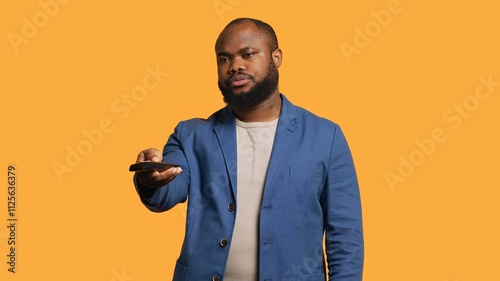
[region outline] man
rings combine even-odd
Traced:
[[[283,60],[274,31],[268,24],[254,19],[243,18],[234,20],[226,26],[217,39],[215,47],[218,71],[218,83],[227,106],[205,120],[197,119],[180,122],[164,147],[163,154],[155,149],[143,150],[138,156],[137,161],[161,161],[180,165],[160,172],[137,172],[134,181],[142,202],[152,211],[159,212],[167,210],[188,199],[186,230],[183,246],[175,268],[173,280],[253,281],[258,280],[305,280],[310,281],[330,279],[343,281],[361,280],[364,253],[359,189],[350,151],[339,126],[291,104],[278,90],[278,70]],[[323,241],[325,245],[328,273],[325,267]]]

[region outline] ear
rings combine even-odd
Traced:
[[[283,55],[281,49],[277,48],[272,54],[272,57],[273,61],[277,68],[281,67]]]

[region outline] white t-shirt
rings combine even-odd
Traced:
[[[228,261],[224,277],[224,281],[254,281],[258,280],[259,218],[264,185],[275,135],[278,119],[267,122],[251,122],[247,123],[236,119],[237,133],[237,188],[236,211],[236,218],[234,230],[230,247]]]

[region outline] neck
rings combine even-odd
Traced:
[[[280,114],[282,101],[278,90],[276,93],[272,94],[269,98],[258,105],[255,108],[249,109],[232,108],[234,112],[238,119],[244,122],[263,122],[275,120]]]

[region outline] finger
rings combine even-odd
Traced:
[[[145,172],[147,171],[136,172],[138,181],[143,184],[150,187],[155,188],[161,187],[167,184],[176,178],[180,174],[182,173],[182,168],[178,167],[173,167],[161,172],[157,171]]]
[[[144,151],[142,151],[138,154],[137,158],[136,163],[140,162],[144,162],[145,160],[145,156]]]
[[[143,150],[138,154],[137,158],[136,163],[141,162],[147,161],[156,162],[160,162],[162,159],[162,155],[160,151],[158,149],[154,148],[148,148],[150,149]]]
[[[154,177],[159,181],[166,181],[170,182],[171,181],[180,174],[182,173],[182,168],[178,167],[173,167],[161,172],[157,172],[158,174],[151,175]]]
[[[160,151],[158,149],[154,148],[151,148],[144,151],[146,161],[147,160],[153,162],[160,162],[162,159],[162,155]]]
[[[153,188],[161,187],[163,185],[161,179],[160,181],[158,175],[160,174],[156,171],[139,171],[141,172],[136,172],[136,176],[138,181],[146,186]]]

